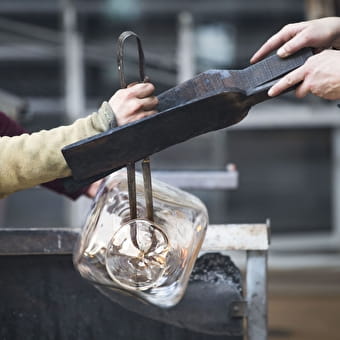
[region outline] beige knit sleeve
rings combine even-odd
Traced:
[[[49,130],[44,130],[30,135],[26,134],[13,137],[0,137],[0,198],[16,191],[31,187],[46,182],[71,175],[71,172],[64,159],[61,150],[64,146],[107,130],[114,120],[114,114],[109,104],[105,101],[99,110],[85,118],[79,119],[69,126],[63,126]]]

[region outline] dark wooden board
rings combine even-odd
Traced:
[[[288,58],[282,59],[275,55],[269,57],[258,63],[241,70],[211,70],[203,73],[159,95],[158,113],[154,115],[108,131],[66,146],[62,151],[65,158],[72,171],[73,177],[77,180],[91,180],[96,179],[125,166],[128,162],[135,162],[171,146],[208,132],[224,128],[236,124],[244,118],[252,106],[269,98],[266,93],[272,84],[288,72],[302,65],[312,53],[310,49],[305,49]]]

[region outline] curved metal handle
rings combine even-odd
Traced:
[[[126,40],[127,39],[132,36],[136,38],[138,49],[139,61],[139,65],[140,81],[143,82],[145,81],[145,71],[144,73],[145,67],[144,54],[140,38],[137,34],[131,31],[125,31],[120,35],[118,39],[117,58],[118,69],[120,80],[121,89],[122,88],[126,88],[127,86],[124,73],[124,44]]]
[[[131,31],[125,31],[118,37],[117,58],[118,69],[120,80],[121,88],[126,88],[127,86],[124,73],[124,46],[126,39],[132,36],[136,38],[138,48],[139,62],[140,82],[145,82],[149,80],[145,75],[145,66],[144,53],[142,47],[141,41],[138,35]],[[149,158],[145,158],[142,163],[145,196],[147,212],[147,218],[151,221],[153,221],[153,207],[152,186],[151,177],[150,162]],[[137,208],[136,193],[135,170],[135,163],[127,163],[128,186],[130,210],[130,218],[133,219],[137,218]],[[135,240],[135,237],[132,237],[132,240]]]

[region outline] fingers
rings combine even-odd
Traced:
[[[143,98],[141,99],[137,98],[133,98],[127,101],[123,104],[125,108],[124,115],[127,116],[135,115],[141,112],[146,111],[153,110],[158,103],[158,98],[154,96]]]
[[[301,85],[298,86],[295,92],[296,97],[298,98],[302,98],[306,96],[310,91],[310,87],[306,80],[304,80]]]
[[[128,122],[130,122],[138,120],[152,115],[156,113],[158,111],[154,110],[150,110],[148,111],[143,111],[139,113],[135,114],[134,115],[129,117]]]
[[[298,33],[302,31],[304,27],[305,23],[303,22],[301,23],[285,25],[279,32],[275,34],[264,43],[258,51],[254,54],[250,60],[251,64],[257,62],[264,58],[267,55],[273,51],[281,46],[281,47],[278,51],[278,55],[281,57],[285,57],[297,51],[301,47],[297,48],[299,41],[295,42],[291,45],[291,41],[295,36],[299,35]]]
[[[130,123],[137,120],[150,116],[156,113],[158,111],[154,110],[151,110],[147,111],[142,111],[138,113],[136,113],[127,117],[123,120],[121,122],[119,125],[123,125],[129,123]]]
[[[264,43],[258,51],[251,57],[250,61],[251,63],[255,63],[261,60],[262,59],[271,52],[276,49],[286,41],[283,41],[280,32],[274,35]]]
[[[133,84],[129,84],[127,88],[118,90],[111,98],[109,102],[111,103],[112,102],[114,106],[115,105],[113,102],[125,102],[137,98],[141,99],[152,95],[155,89],[154,85],[150,83],[131,83]]]
[[[128,86],[129,92],[130,90],[130,95],[131,97],[144,98],[150,96],[154,92],[155,88],[153,84],[151,83],[133,83]]]
[[[302,32],[298,34],[291,39],[280,47],[277,52],[277,55],[281,57],[282,58],[288,57],[288,56],[293,54],[299,50],[305,47],[309,47],[309,40],[307,36]]]
[[[117,125],[120,126],[127,123],[150,115],[151,114],[155,113],[155,108],[158,103],[158,98],[153,95],[155,88],[152,83],[133,83],[129,84],[127,88],[118,90],[111,98],[109,101],[109,103],[115,113]]]
[[[268,96],[272,97],[276,96],[292,87],[297,84],[303,81],[305,77],[305,70],[304,66],[302,66],[297,69],[291,72],[278,81],[277,83],[270,88],[268,92]]]
[[[103,180],[104,179],[101,179],[97,181],[89,185],[89,186],[84,193],[87,197],[92,198],[94,198],[96,195],[101,184]]]
[[[127,88],[129,88],[137,84],[138,84],[138,82],[134,82],[129,84],[128,83]]]
[[[146,98],[140,99],[141,107],[142,110],[147,111],[152,110],[158,103],[158,98],[155,96],[151,96]]]

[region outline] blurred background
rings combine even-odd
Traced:
[[[157,94],[207,69],[240,69],[248,66],[250,57],[264,41],[286,24],[303,20],[339,14],[339,3],[334,0],[274,0],[270,1],[258,0],[78,0],[0,0],[0,110],[7,113],[17,120],[29,131],[51,128],[68,123],[97,109],[103,100],[107,100],[119,87],[116,59],[116,41],[121,32],[132,29],[142,40],[146,63],[146,73],[155,85]],[[338,339],[338,312],[340,308],[340,112],[336,102],[330,102],[311,96],[299,101],[290,93],[260,104],[251,109],[246,119],[234,127],[198,137],[152,156],[152,170],[225,170],[228,164],[235,164],[238,174],[238,187],[232,190],[193,190],[208,207],[211,223],[264,223],[269,217],[272,228],[272,243],[269,257],[270,273],[270,311],[271,339]],[[75,202],[44,189],[32,188],[12,195],[1,202],[1,225],[7,227],[80,227],[89,209],[90,200],[83,198]],[[127,45],[125,67],[128,82],[138,80],[138,61],[135,44]],[[296,323],[298,317],[306,320],[304,326]]]

